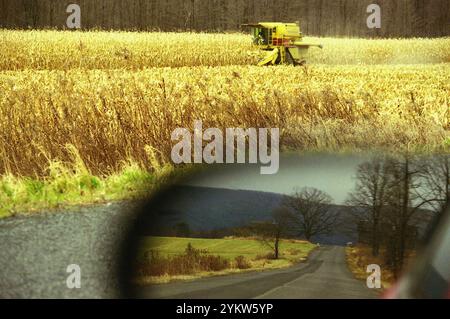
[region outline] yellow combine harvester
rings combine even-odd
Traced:
[[[259,66],[284,64],[301,65],[305,63],[304,57],[307,51],[311,47],[317,47],[322,48],[322,44],[307,43],[303,41],[303,36],[300,30],[299,23],[262,22],[255,24],[244,24],[243,27],[249,27],[252,29],[253,39],[253,43],[258,46],[261,50],[269,52],[258,64]]]

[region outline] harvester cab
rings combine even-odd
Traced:
[[[244,24],[243,27],[251,27],[253,38],[253,44],[257,46],[262,50],[267,52],[266,56],[258,63],[259,66],[284,64],[301,65],[305,63],[305,58],[307,50],[311,47],[317,47],[322,48],[321,44],[308,43],[303,40],[303,36],[300,30],[299,23],[262,22],[255,24]]]

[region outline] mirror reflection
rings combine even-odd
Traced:
[[[449,200],[450,155],[428,156],[396,155],[312,154],[308,155],[284,154],[280,160],[280,169],[277,175],[261,175],[258,167],[250,165],[231,165],[217,166],[200,171],[166,189],[144,205],[128,247],[125,262],[128,292],[132,297],[149,298],[356,298],[398,297],[402,294],[411,297],[425,296],[424,283],[416,283],[424,275],[416,275],[407,282],[416,282],[415,288],[402,291],[398,288],[402,277],[410,271],[433,240],[433,252],[418,273],[433,272],[434,294],[448,294],[450,243],[448,239],[449,222],[444,212]],[[434,258],[441,258],[433,263]]]

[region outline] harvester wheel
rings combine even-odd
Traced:
[[[296,64],[296,63],[294,59],[289,51],[288,47],[287,49],[286,47],[285,52],[286,60],[287,64],[295,66]]]
[[[275,61],[274,65],[278,65],[282,63],[282,58],[281,53],[282,52],[278,51],[278,55]]]

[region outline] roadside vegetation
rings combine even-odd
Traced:
[[[362,244],[359,244],[354,247],[346,247],[346,258],[349,269],[357,279],[365,281],[370,274],[367,271],[367,266],[373,264],[379,265],[381,269],[381,281],[382,289],[388,289],[391,285],[395,283],[398,278],[395,273],[395,269],[387,263],[387,251],[383,248],[377,256],[372,255],[370,246]],[[408,250],[406,254],[405,261],[406,266],[414,258],[415,254],[414,250]]]
[[[191,280],[203,277],[251,271],[258,271],[288,267],[296,263],[305,261],[309,254],[315,247],[315,245],[305,241],[290,239],[282,239],[280,245],[282,249],[279,258],[275,259],[272,250],[255,238],[241,238],[229,237],[221,239],[184,238],[174,237],[145,237],[142,241],[137,259],[135,283],[140,284],[149,284],[164,283],[176,280]]]
[[[119,200],[142,199],[166,183],[171,182],[185,173],[185,169],[174,170],[172,166],[168,165],[162,167],[158,166],[151,171],[144,169],[139,165],[131,161],[123,163],[117,171],[107,175],[95,175],[85,165],[75,148],[68,146],[71,153],[72,161],[68,162],[55,161],[49,162],[47,174],[43,177],[37,177],[19,176],[9,173],[0,176],[0,218],[12,216],[19,214],[31,214],[43,210],[63,208],[68,206],[110,202]]]

